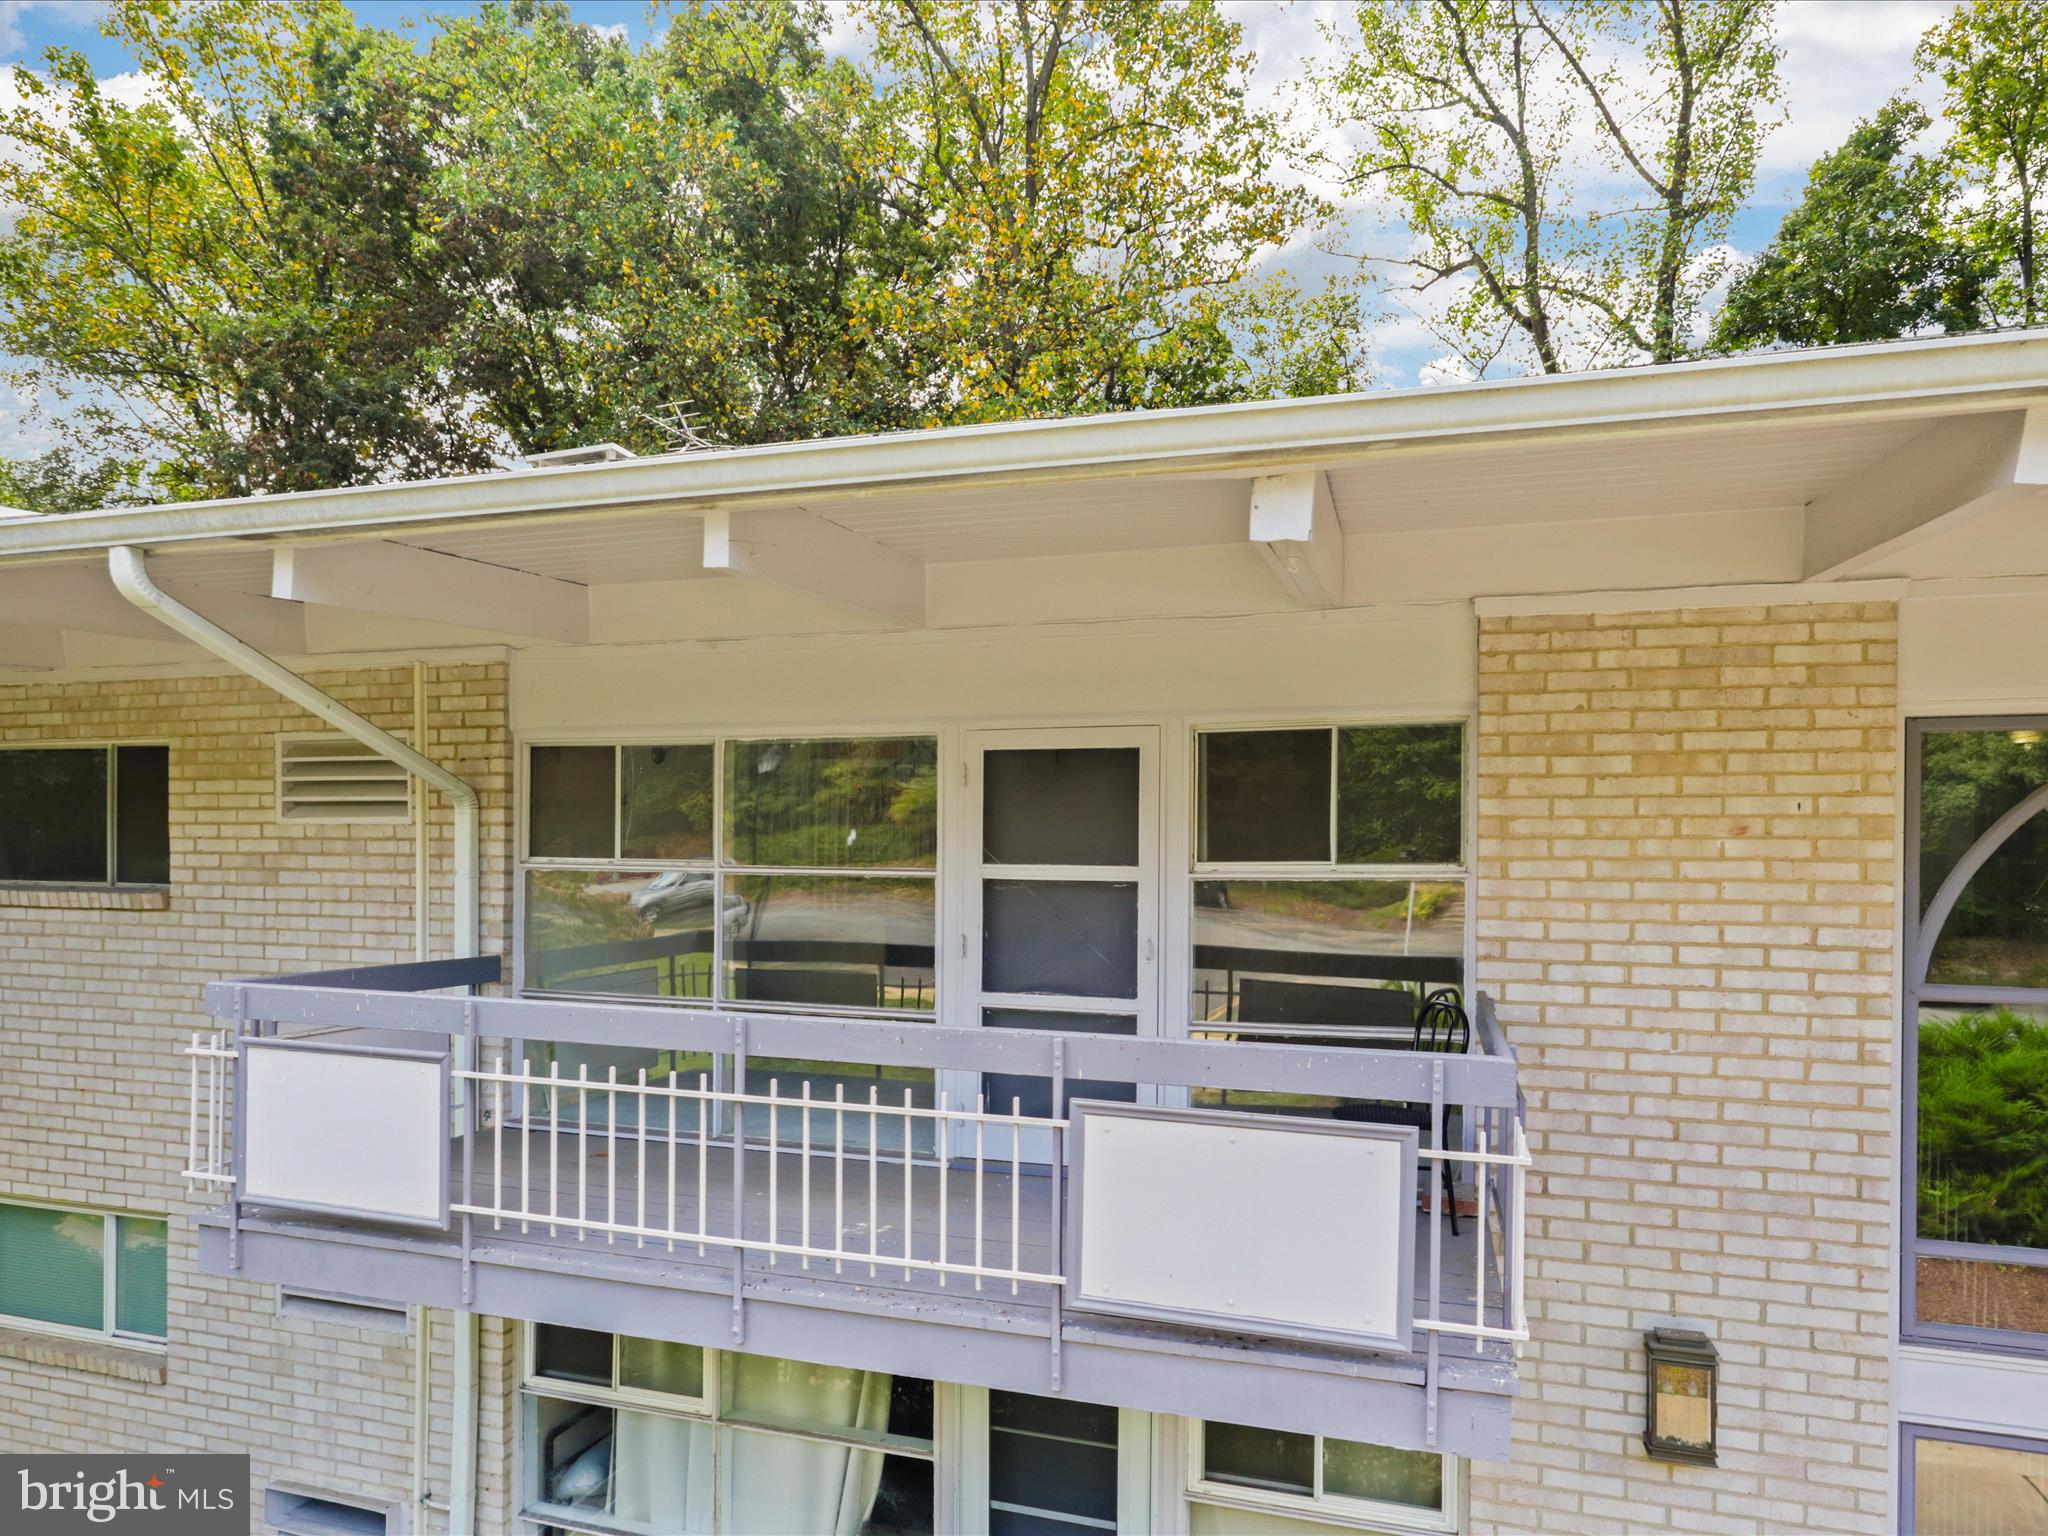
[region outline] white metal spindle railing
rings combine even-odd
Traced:
[[[595,1081],[585,1063],[571,1080],[551,1058],[543,1078],[523,1054],[515,1066],[500,1051],[484,1066],[451,1071],[451,1101],[489,1104],[491,1177],[451,1205],[451,1215],[559,1235],[665,1241],[695,1240],[700,1256],[715,1249],[831,1265],[840,1274],[849,1262],[947,1283],[956,1276],[1021,1289],[1065,1283],[1059,1238],[1067,1196],[1063,1175],[1048,1179],[1046,1257],[1027,1265],[1024,1215],[1022,1142],[1028,1130],[1063,1146],[1070,1122],[1026,1117],[1018,1097],[998,1110],[977,1093],[972,1108],[955,1108],[943,1088],[926,1107],[906,1088],[901,1106],[882,1106],[875,1086],[864,1104],[848,1104],[843,1084],[821,1105],[807,1077],[794,1101],[771,1078],[765,1094],[714,1085],[708,1073],[686,1087],[672,1067],[664,1085],[642,1069],[622,1084],[615,1067]],[[1471,1293],[1442,1294],[1449,1265],[1427,1265],[1436,1278],[1414,1325],[1419,1333],[1514,1349],[1526,1342],[1526,1202],[1531,1153],[1520,1106],[1474,1111],[1472,1147],[1419,1146],[1433,1225],[1442,1225],[1441,1169],[1469,1170],[1477,1196]],[[201,1188],[234,1191],[232,1104],[238,1092],[238,1050],[230,1033],[193,1034],[187,1044],[187,1179]],[[736,1126],[757,1106],[767,1109],[768,1226],[764,1236],[747,1236],[741,1209],[713,1212],[709,1200],[710,1127],[721,1113]],[[881,1241],[885,1161],[900,1162],[902,1234],[896,1253]],[[846,1185],[848,1156],[867,1160],[866,1241],[847,1226]],[[937,1208],[931,1251],[919,1253],[915,1219],[919,1162],[930,1169]],[[781,1228],[780,1206],[785,1168],[798,1179],[799,1229],[792,1240]],[[812,1194],[830,1166],[832,1230],[820,1235],[812,1219]],[[634,1141],[626,1202],[618,1194],[621,1133]],[[847,1112],[866,1119],[867,1145],[847,1148]],[[1002,1195],[988,1181],[1009,1179],[1007,1253],[1000,1232]],[[884,1115],[901,1127],[901,1146],[887,1149],[879,1128]],[[793,1145],[783,1135],[782,1110],[794,1107],[802,1124]],[[959,1214],[950,1208],[954,1177],[971,1178]],[[1007,1158],[987,1145],[991,1126],[1010,1137]],[[680,1117],[696,1113],[695,1147],[686,1146]],[[815,1136],[814,1113],[833,1116],[831,1138]],[[971,1222],[971,1237],[955,1243],[954,1215]],[[508,1134],[520,1143],[508,1191]],[[955,1128],[972,1135],[955,1166]],[[593,1115],[602,1115],[600,1148],[590,1147]],[[575,1093],[575,1119],[565,1128],[567,1093]],[[606,1164],[599,1192],[592,1150]],[[573,1142],[573,1156],[564,1159],[564,1130]],[[694,1232],[688,1206],[695,1176]]]

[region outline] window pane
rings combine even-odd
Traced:
[[[820,876],[734,876],[728,876],[726,996],[734,1000],[863,1009],[930,1010],[934,1005],[935,892],[933,879]]]
[[[580,871],[550,869],[528,871],[525,878],[525,984],[528,988],[671,998],[709,999],[711,992],[715,879],[711,871]],[[747,915],[745,900],[728,896],[723,905],[727,935],[740,930]]]
[[[532,748],[529,759],[529,854],[534,857],[607,859],[614,858],[616,765],[616,749],[608,746],[553,746]]]
[[[1136,748],[1108,749],[1043,749],[987,751],[983,758],[983,859],[989,863],[1135,866],[1139,859],[1140,753]]]
[[[1462,984],[1465,891],[1461,882],[1204,880],[1195,882],[1192,1018],[1200,1024],[1229,1022],[1314,1028],[1389,1044],[1408,1044],[1420,989]]]
[[[161,1338],[167,1334],[167,1222],[145,1218],[121,1217],[117,1219],[119,1246],[116,1275],[116,1327],[121,1332]]]
[[[714,749],[709,743],[678,746],[636,746],[621,748],[621,855],[626,858],[664,860],[708,860],[712,854],[714,779]]]
[[[2048,1249],[2048,1083],[2048,1010],[2000,1008],[1980,1011],[1923,1007],[1917,1029],[1918,1069],[1917,1226],[1922,1238]]]
[[[611,1047],[536,1041],[527,1043],[523,1058],[536,1080],[528,1110],[530,1134],[547,1135],[552,1125],[551,1111],[559,1117],[560,1132],[565,1136],[587,1124],[594,1131],[605,1127],[609,1101],[600,1089],[614,1069],[620,1085],[637,1084],[639,1070],[645,1069],[649,1087],[667,1089],[672,1072],[677,1090],[698,1090],[701,1084],[715,1088],[720,1078],[711,1052],[633,1047]],[[623,1129],[645,1128],[659,1134],[669,1130],[670,1100],[650,1092],[643,1111],[636,1094],[620,1093],[618,1101],[618,1126]],[[683,1134],[696,1131],[702,1101],[681,1097],[673,1102],[676,1129]],[[559,1070],[560,1105],[551,1105],[551,1070]],[[586,1105],[580,1085],[586,1072],[591,1088]],[[508,1060],[508,1070],[518,1070],[520,1059]]]
[[[1440,1511],[1443,1504],[1443,1460],[1439,1454],[1331,1439],[1323,1441],[1324,1492],[1329,1495],[1357,1498]]]
[[[937,745],[932,738],[892,739],[734,742],[727,746],[727,837],[722,853],[726,861],[749,867],[803,867],[932,868],[937,861]]]
[[[103,883],[107,880],[107,754],[104,747],[0,751],[0,880]]]
[[[932,1120],[886,1113],[890,1109],[902,1110],[907,1095],[913,1109],[930,1109],[935,1101],[935,1078],[931,1069],[749,1056],[745,1083],[749,1094],[768,1096],[772,1087],[785,1105],[750,1104],[742,1107],[748,1139],[798,1145],[803,1139],[805,1114],[801,1106],[806,1082],[815,1107],[809,1113],[809,1135],[815,1149],[831,1149],[840,1133],[837,1111],[829,1107],[843,1090],[846,1106],[843,1134],[846,1149],[865,1151],[872,1141],[885,1155],[900,1151],[908,1134],[913,1153],[930,1154],[934,1132]],[[872,1117],[854,1107],[869,1105],[871,1092],[881,1111]]]
[[[1331,731],[1320,729],[1205,733],[1198,738],[1199,817],[1197,858],[1204,862],[1330,861],[1331,855]]]
[[[703,1396],[704,1352],[700,1346],[621,1335],[619,1339],[619,1383],[621,1387],[697,1398]]]
[[[1462,727],[1455,724],[1348,727],[1337,732],[1337,858],[1347,864],[1460,864],[1462,841]]]
[[[532,1396],[527,1399],[529,1465],[533,1498],[542,1505],[581,1511],[594,1523],[661,1536],[676,1536],[687,1529],[689,1491],[693,1478],[708,1474],[709,1425],[650,1414]]]
[[[104,1327],[103,1300],[104,1220],[102,1216],[0,1204],[0,1313],[42,1322],[96,1331]]]
[[[1273,1491],[1313,1495],[1316,1445],[1314,1436],[1211,1421],[1205,1425],[1203,1444],[1204,1477],[1208,1480]]]
[[[983,1027],[1136,1036],[1136,1016],[992,1008],[983,1010]],[[1052,1116],[1050,1077],[1008,1074],[985,1074],[982,1084],[990,1112],[1009,1113],[1013,1099],[1021,1101],[1021,1113],[1043,1119]],[[1069,1078],[1065,1086],[1067,1101],[1082,1098],[1135,1103],[1134,1083]]]
[[[116,880],[123,883],[166,884],[170,879],[168,751],[166,747],[128,746],[116,748]]]
[[[1926,732],[1921,738],[1919,856],[1919,899],[1922,913],[1957,860],[1996,819],[2048,780],[2048,746],[2039,730]],[[1993,894],[1988,888],[1981,897],[1987,901]]]
[[[2039,813],[2015,830],[1969,879],[1937,940],[1928,971],[1928,980],[1936,983],[2048,988],[2048,813]]]
[[[989,1394],[989,1529],[992,1536],[1081,1536],[1091,1531],[1116,1528],[1118,1417],[1114,1408],[993,1390]]]
[[[2048,1499],[2041,1490],[2048,1485],[2048,1450],[1986,1445],[1918,1436],[1914,1437],[1914,1528],[1919,1536],[2048,1536]]]
[[[983,988],[995,992],[1122,998],[1136,998],[1138,887],[1133,883],[992,880],[984,882]]]
[[[527,1400],[535,1482],[534,1496],[539,1503],[600,1513],[607,1509],[611,1478],[615,1415],[613,1409],[548,1398],[532,1398]]]
[[[534,1354],[534,1373],[539,1376],[603,1387],[612,1385],[613,1353],[613,1334],[554,1325],[541,1324],[535,1327]]]

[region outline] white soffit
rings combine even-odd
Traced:
[[[1681,433],[1647,432],[1592,441],[1554,438],[1538,442],[1465,445],[1455,452],[1387,450],[1329,471],[1329,481],[1345,533],[1393,533],[1743,510],[1796,509],[1920,431],[1924,421],[1752,424]]]

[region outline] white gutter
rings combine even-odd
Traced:
[[[442,792],[452,802],[455,827],[454,931],[458,958],[479,954],[480,804],[475,788],[162,590],[151,580],[142,551],[123,544],[108,550],[109,572],[115,587],[125,599],[181,635]],[[465,1535],[474,1529],[477,1446],[477,1370],[478,1320],[473,1313],[458,1313],[455,1335],[453,1427],[449,1502],[451,1531]]]
[[[1252,472],[1275,464],[1341,458],[1384,447],[1416,447],[1531,435],[1695,427],[1718,422],[1816,413],[1903,414],[1997,408],[2005,399],[2037,397],[2048,384],[2048,329],[2031,330],[1414,389],[837,438],[566,467],[0,521],[0,558],[57,556],[126,543],[154,546],[241,538],[437,528],[498,519],[529,521],[605,510],[688,513],[719,507],[963,485],[1071,480],[1103,474]]]

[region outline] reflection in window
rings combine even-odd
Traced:
[[[721,900],[712,871],[589,870],[534,869],[526,873],[524,927],[526,984],[533,988],[667,998],[704,999],[711,997],[714,909],[721,909],[728,936],[742,929],[749,915],[746,897],[728,892]]]
[[[1454,724],[1352,726],[1337,731],[1337,860],[1344,864],[1459,864],[1462,844],[1462,727]]]
[[[933,1007],[935,892],[931,879],[794,875],[727,876],[728,903],[726,996],[743,1001],[857,1009],[927,1010]]]
[[[1318,1506],[1385,1506],[1432,1524],[1449,1516],[1451,1505],[1447,1474],[1448,1460],[1441,1453],[1408,1450],[1294,1432],[1209,1421],[1203,1426],[1201,1467],[1196,1496],[1206,1489],[1267,1499],[1275,1507],[1311,1510]]]
[[[713,850],[714,747],[707,743],[672,746],[629,746],[621,749],[619,769],[620,820],[619,851],[623,858],[667,861],[710,860]]]
[[[78,884],[164,884],[170,879],[169,834],[169,755],[166,746],[29,748],[0,750],[0,881]]]
[[[1989,1443],[1941,1438],[1918,1431],[1911,1438],[1914,1533],[1918,1536],[2048,1536],[2048,1448],[2016,1443]]]
[[[1196,858],[1203,863],[1328,862],[1332,859],[1331,824],[1332,732],[1323,729],[1211,732],[1198,736],[1199,805]]]
[[[727,747],[725,862],[751,868],[932,868],[937,864],[937,743],[931,738],[894,739],[730,742]]]
[[[1202,864],[1316,863],[1341,865],[1458,865],[1462,847],[1463,730],[1461,725],[1434,723],[1210,732],[1198,736],[1196,858]]]

